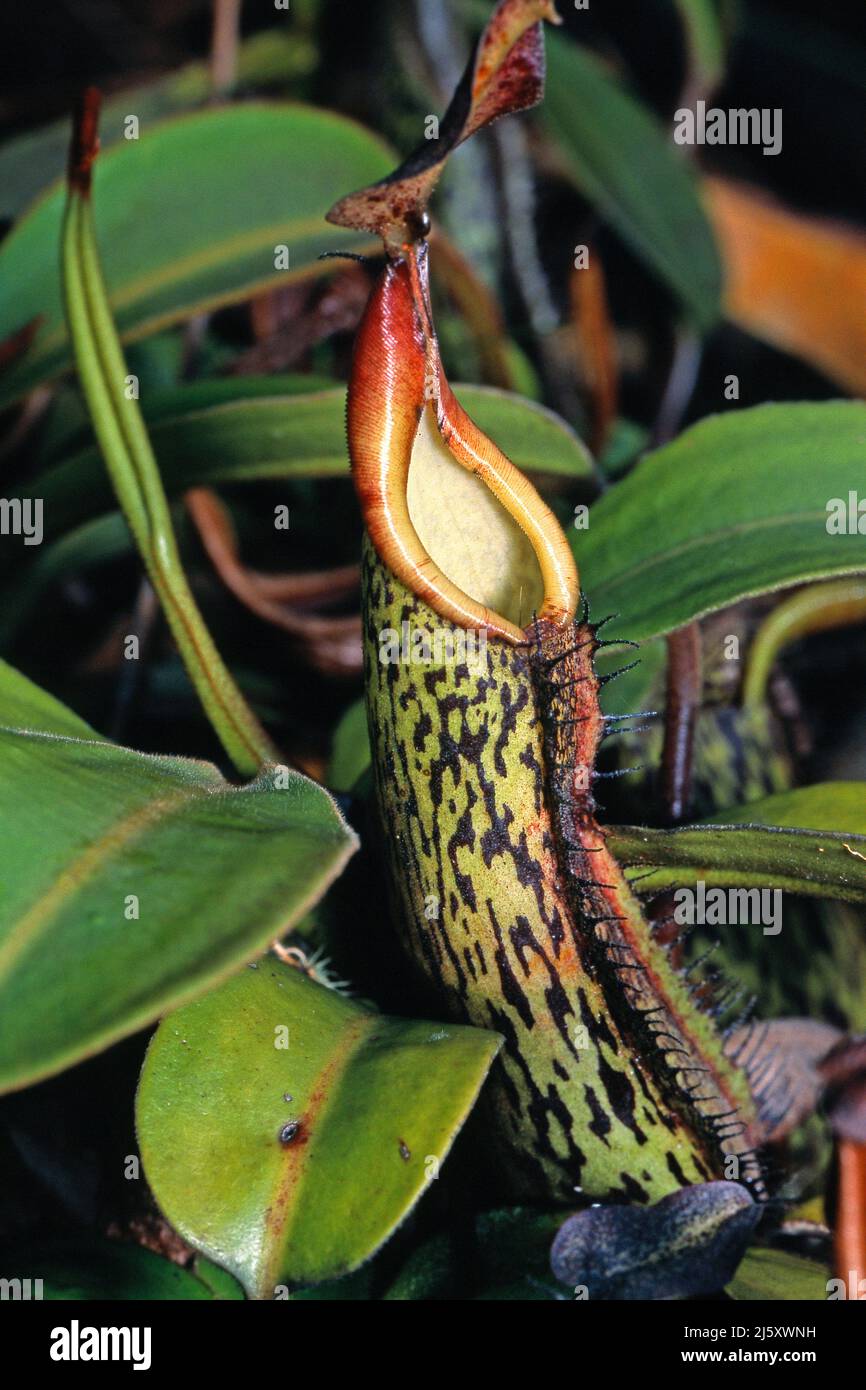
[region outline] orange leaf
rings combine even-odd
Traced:
[[[837,384],[856,395],[866,395],[866,235],[843,224],[801,215],[744,186],[713,178],[704,180],[704,193],[726,267],[726,313],[738,326],[764,341],[812,364]]]

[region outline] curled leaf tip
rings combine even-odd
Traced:
[[[390,251],[398,253],[426,235],[429,228],[426,209],[434,188],[451,152],[471,135],[499,117],[529,109],[542,99],[544,87],[544,47],[541,21],[561,22],[551,0],[501,0],[482,34],[440,126],[436,139],[424,139],[416,149],[388,178],[343,197],[330,209],[326,219],[334,224],[381,236]]]
[[[76,191],[86,196],[90,190],[93,166],[99,150],[98,124],[101,105],[101,92],[91,85],[81,95],[76,104],[73,120],[73,130],[69,153],[68,180],[71,191]]]

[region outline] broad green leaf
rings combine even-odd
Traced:
[[[217,406],[263,397],[289,397],[332,389],[336,384],[331,378],[310,374],[286,373],[278,376],[215,377],[176,385],[177,378],[146,391],[142,382],[142,408],[149,427],[162,420]],[[49,416],[48,445],[41,441],[41,457],[53,464],[83,452],[89,457],[93,452],[93,433],[87,422],[80,394],[71,386],[62,389],[63,395],[73,397],[80,404],[76,413],[68,402],[66,406],[67,415],[73,417],[68,423],[56,426]],[[177,329],[162,333],[131,347],[130,356],[140,354],[177,335]],[[57,392],[53,405],[55,410],[61,392]]]
[[[866,783],[837,781],[815,784],[784,791],[756,802],[742,805],[734,810],[724,812],[725,819],[738,823],[765,825],[842,833],[844,838],[858,839],[866,836]]]
[[[138,141],[121,141],[97,161],[94,182],[97,229],[113,313],[123,339],[135,339],[202,310],[243,300],[255,291],[322,269],[316,261],[322,251],[356,245],[356,238],[325,223],[323,212],[342,189],[384,174],[392,161],[383,143],[361,127],[335,114],[299,105],[252,103],[218,108],[145,127]],[[0,247],[0,341],[41,316],[34,344],[3,377],[0,404],[7,403],[70,366],[70,352],[63,320],[57,252],[64,199],[64,187],[58,182],[35,203]],[[288,246],[289,269],[275,269],[275,247]]]
[[[746,1253],[735,1274],[725,1291],[731,1298],[740,1301],[827,1301],[831,1272],[826,1266],[803,1256],[784,1251],[755,1247]]]
[[[707,824],[671,830],[652,830],[635,827],[615,827],[609,839],[617,858],[634,869],[641,865],[640,892],[644,893],[703,880],[708,886],[771,887],[795,893],[859,903],[866,902],[866,783],[840,782],[819,784],[781,793],[726,811]],[[646,866],[657,866],[654,873],[644,877]]]
[[[19,1278],[21,1269],[27,1269],[29,1278],[42,1280],[41,1298],[54,1301],[117,1301],[170,1300],[201,1301],[243,1299],[243,1291],[223,1270],[213,1270],[204,1260],[189,1270],[138,1246],[107,1240],[95,1241],[77,1239],[11,1250],[0,1257],[3,1278]]]
[[[212,95],[213,85],[209,62],[192,62],[159,79],[127,89],[107,101],[103,110],[101,141],[103,150],[125,139],[126,118],[134,113],[142,131],[160,119],[202,104]],[[7,219],[18,215],[30,200],[62,173],[66,163],[69,139],[69,119],[62,119],[10,139],[0,149],[0,215]],[[271,29],[251,37],[238,48],[237,86],[247,89],[305,74],[314,58],[311,46],[300,34]]]
[[[480,1029],[382,1017],[317,984],[298,971],[270,958],[163,1021],[150,1045],[141,1078],[137,1102],[137,1129],[146,1176],[165,1215],[186,1240],[233,1273],[253,1297],[272,1298],[277,1287],[313,1284],[349,1272],[371,1256],[401,1222],[428,1185],[473,1104],[502,1039]]]
[[[0,887],[0,1089],[16,1089],[67,1067],[154,1020],[159,1014],[207,988],[256,955],[306,911],[339,872],[357,843],[327,793],[298,773],[269,769],[248,785],[233,788],[211,764],[178,758],[145,755],[101,741],[85,727],[77,738],[49,730],[66,724],[46,696],[34,697],[5,665],[0,671],[0,829],[15,853],[6,855]]]
[[[676,294],[690,317],[701,330],[711,328],[720,316],[721,267],[710,226],[700,201],[697,180],[684,155],[654,115],[626,92],[596,56],[560,35],[547,34],[547,95],[540,114],[564,155],[565,168],[580,191]]]
[[[205,383],[182,388],[141,403],[166,490],[173,494],[193,486],[224,482],[349,475],[345,430],[345,388],[287,395],[279,378],[272,378],[270,396],[263,380]],[[592,467],[584,444],[563,420],[548,409],[495,387],[457,386],[457,397],[483,430],[496,440],[517,466],[560,477],[589,477]],[[98,450],[91,447],[47,471],[39,481],[46,535],[55,535],[115,504]]]
[[[848,505],[849,491],[864,487],[864,445],[866,441],[866,403],[835,402],[771,404],[709,417],[684,432],[677,440],[651,453],[591,509],[589,531],[574,533],[574,543],[584,586],[594,604],[619,615],[610,634],[636,639],[662,634],[741,599],[812,579],[866,570],[866,534],[828,534],[832,498]]]

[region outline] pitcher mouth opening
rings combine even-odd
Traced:
[[[536,619],[560,627],[573,620],[579,599],[577,568],[567,539],[556,518],[530,482],[466,413],[450,388],[443,369],[429,303],[427,243],[420,240],[391,258],[372,294],[357,338],[348,406],[349,443],[354,475],[364,519],[377,553],[402,582],[440,616],[461,627],[486,629],[490,635],[517,645],[527,642],[527,627]],[[453,514],[455,534],[465,529],[470,539],[460,549],[461,584],[449,577],[448,528],[443,525],[442,508],[448,506]],[[476,582],[469,587],[464,576],[468,568]]]

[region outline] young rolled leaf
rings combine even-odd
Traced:
[[[200,614],[182,568],[166,498],[134,390],[129,389],[130,380],[109,307],[97,249],[91,199],[91,171],[97,152],[98,93],[91,88],[85,97],[73,137],[69,171],[69,191],[62,236],[63,287],[69,330],[81,383],[97,438],[115,491],[187,669],[207,715],[239,772],[253,774],[266,761],[276,761],[276,750],[254,716],[223,663]]]
[[[0,1090],[16,1089],[68,1067],[149,1023],[165,1011],[209,987],[262,951],[308,910],[342,868],[357,842],[328,794],[298,773],[272,770],[244,788],[233,789],[209,763],[140,754],[108,743],[4,663],[0,668],[0,829],[16,853],[7,857],[0,911]]]
[[[270,958],[162,1023],[149,1047],[137,1095],[137,1130],[146,1176],[164,1213],[185,1239],[236,1275],[252,1298],[275,1298],[278,1286],[312,1285],[352,1270],[368,1259],[398,1226],[437,1174],[479,1091],[502,1040],[489,1031],[382,1017],[311,981],[299,971]]]
[[[742,698],[744,706],[755,708],[766,701],[767,687],[774,662],[786,646],[807,635],[866,622],[866,578],[854,576],[834,582],[807,586],[784,599],[762,623],[751,645],[744,677]]]

